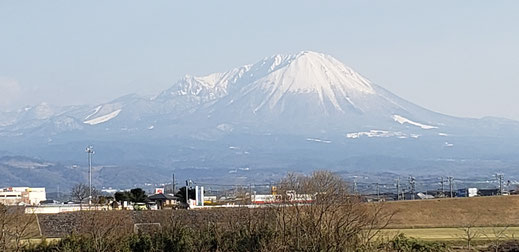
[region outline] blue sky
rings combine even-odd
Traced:
[[[476,117],[490,115],[519,119],[519,70],[519,1],[279,1],[199,1],[192,3],[177,1],[0,1],[0,109],[11,109],[42,102],[61,105],[104,102],[129,93],[154,94],[168,87],[185,74],[200,75],[227,70],[234,67],[255,62],[273,54],[311,50],[330,54],[378,84],[402,97],[427,108],[450,115]]]

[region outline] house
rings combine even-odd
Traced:
[[[169,194],[159,193],[148,197],[150,201],[156,203],[158,209],[171,208],[176,208],[180,205],[180,201],[179,197],[172,195],[174,194]]]

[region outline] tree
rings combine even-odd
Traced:
[[[472,251],[472,242],[482,236],[482,233],[476,228],[476,224],[480,218],[480,216],[476,215],[465,225],[461,228],[459,228],[463,233],[464,234],[459,236],[459,237],[466,242],[468,251]]]
[[[147,202],[149,201],[145,191],[140,188],[134,188],[129,191],[119,192],[115,192],[114,197],[115,201],[121,202],[125,202],[124,201],[137,203],[142,202]]]
[[[36,224],[36,214],[26,214],[24,208],[18,207],[10,207],[0,204],[0,251],[21,251],[28,245],[22,240],[32,238],[38,235],[34,228]]]
[[[90,192],[89,188],[86,184],[80,183],[81,184],[77,184],[71,188],[71,197],[75,200],[77,200],[80,204],[80,208],[82,208],[82,205],[83,201],[89,197]]]
[[[131,232],[132,224],[130,220],[131,218],[126,211],[83,211],[77,216],[79,223],[79,228],[78,233],[82,234],[84,239],[88,241],[88,247],[79,249],[72,251],[94,251],[98,252],[119,251],[123,250],[117,247],[124,245],[124,238],[128,236]]]
[[[181,187],[177,193],[174,195],[179,198],[181,202],[187,204],[186,197],[186,187],[184,186],[185,187]],[[194,189],[189,189],[188,193],[189,193],[188,197],[190,198],[188,199],[196,199],[196,190]]]
[[[130,200],[135,203],[146,202],[148,202],[149,201],[145,191],[140,188],[135,188],[130,190]]]
[[[513,237],[509,237],[506,232],[509,228],[509,226],[503,226],[505,227],[497,226],[497,225],[492,228],[492,235],[484,234],[485,238],[491,242],[491,245],[488,247],[490,248],[494,251],[499,252],[497,251],[501,251],[501,245],[502,247],[504,241],[509,240]]]
[[[125,201],[129,202],[130,200],[130,196],[128,192],[126,191],[124,192],[116,192],[114,195],[115,201],[119,202],[123,202]]]
[[[281,237],[281,246],[287,251],[346,251],[363,248],[367,251],[379,232],[389,224],[394,213],[383,212],[383,204],[364,204],[359,197],[350,193],[347,183],[339,176],[327,171],[316,171],[310,176],[290,174],[280,182],[278,191],[287,207],[274,207],[277,212],[277,224]]]

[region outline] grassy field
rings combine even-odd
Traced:
[[[433,241],[451,241],[462,240],[467,237],[464,228],[417,228],[415,229],[386,229],[381,235],[387,238],[391,238],[400,233],[404,234],[408,237],[412,237],[420,240]],[[519,227],[478,227],[470,229],[475,235],[474,240],[486,241],[499,239],[504,240],[519,238]]]
[[[408,201],[386,202],[384,207],[387,211],[396,213],[389,228],[398,229],[431,228],[463,227],[469,225],[485,227],[502,226],[515,226],[519,227],[519,196],[514,195],[512,196],[480,197],[472,198],[462,198],[423,200]]]

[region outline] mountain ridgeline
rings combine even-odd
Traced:
[[[137,166],[147,166],[159,171],[173,169],[200,176],[222,176],[245,180],[268,180],[274,174],[281,174],[286,171],[306,171],[312,169],[329,169],[351,174],[362,172],[375,173],[386,172],[393,173],[412,172],[420,174],[432,174],[446,172],[466,173],[467,162],[477,166],[476,160],[490,161],[481,166],[481,173],[508,169],[518,161],[519,122],[498,118],[473,119],[452,117],[428,110],[405,100],[369,80],[331,56],[314,52],[306,51],[290,55],[273,55],[256,63],[201,77],[185,76],[168,89],[151,98],[137,95],[127,95],[97,106],[54,107],[45,103],[17,111],[0,114],[0,148],[7,155],[24,155],[66,163],[82,163],[84,158],[83,147],[93,143],[99,151],[95,159],[100,163],[127,167],[129,172]],[[471,171],[480,171],[475,166]]]

